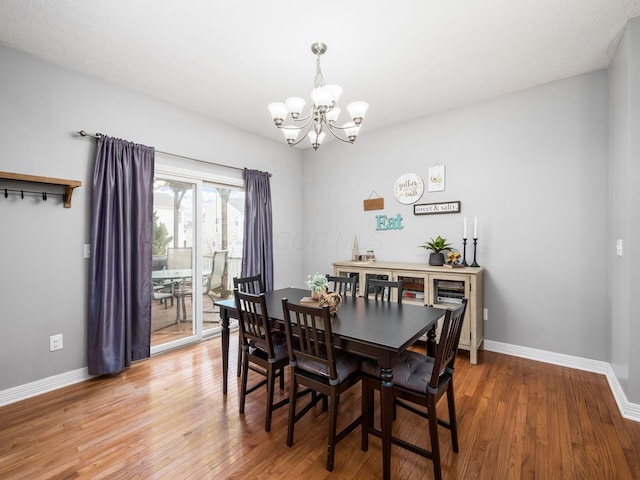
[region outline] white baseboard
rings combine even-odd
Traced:
[[[640,422],[640,405],[628,402],[625,394],[611,366],[609,366],[606,376],[611,390],[620,411],[623,417],[635,421]]]
[[[489,351],[506,354],[519,357],[576,369],[605,375],[608,381],[611,390],[618,407],[623,417],[640,423],[640,405],[629,402],[615,375],[611,366],[608,362],[594,360],[525,347],[487,340],[485,339],[484,344],[484,348]]]
[[[76,370],[56,375],[26,384],[0,391],[0,406],[16,402],[73,384],[78,383],[91,378],[86,367],[81,369]]]
[[[88,367],[52,376],[23,385],[21,385],[4,390],[0,390],[0,407],[61,388],[70,385],[84,381],[94,377],[88,373]],[[231,321],[230,326],[230,332],[238,330],[238,325],[236,321]],[[212,335],[206,337],[207,339],[220,334],[222,328],[218,327],[213,330]]]

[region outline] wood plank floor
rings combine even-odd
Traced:
[[[222,395],[220,344],[219,337],[140,362],[122,374],[91,380],[0,408],[0,479],[13,479],[241,479],[375,479],[381,476],[380,441],[372,436],[368,452],[361,452],[359,428],[338,445],[334,473],[325,471],[327,416],[319,407],[298,423],[293,448],[286,447],[286,407],[275,412],[271,433],[263,432],[264,394],[260,391],[249,396],[244,416],[239,414],[234,360],[238,335],[232,335],[230,391],[226,398]],[[449,433],[441,429],[443,477],[450,479],[640,479],[640,424],[621,418],[604,376],[483,351],[478,365],[470,366],[466,352],[462,352],[457,364],[455,381],[461,449],[457,455],[451,451]],[[431,462],[394,446],[392,452],[392,477],[396,479],[433,479]],[[400,409],[393,432],[428,446],[426,424]],[[345,426],[359,411],[360,392],[358,388],[344,396],[340,406],[340,423]]]
[[[151,330],[151,346],[154,347],[168,342],[185,338],[193,334],[192,309],[192,302],[190,297],[185,300],[187,317],[177,322],[176,317],[177,299],[174,299],[174,304],[170,306],[170,299],[166,304],[158,301],[152,301]],[[202,304],[204,308],[203,313],[203,329],[208,329],[218,327],[220,319],[219,312],[219,308],[214,306],[211,300],[207,295],[203,295]]]

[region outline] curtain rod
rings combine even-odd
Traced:
[[[155,149],[155,152],[168,156],[204,164],[217,166],[225,168],[232,169],[244,172],[244,168],[237,167],[203,160],[181,155],[163,151]],[[102,134],[99,133],[91,134],[83,130],[75,132],[82,137],[91,137],[97,139],[101,138]],[[271,177],[273,175],[270,173],[267,174]]]

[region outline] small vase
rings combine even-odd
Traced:
[[[442,266],[444,263],[444,254],[440,252],[441,253],[430,253],[429,258],[429,265],[434,266]]]
[[[320,300],[320,297],[327,292],[326,288],[323,288],[322,290],[318,292],[314,290],[311,290],[311,298],[314,300]]]

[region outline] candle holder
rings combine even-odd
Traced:
[[[467,268],[468,264],[466,260],[466,254],[467,238],[463,238],[463,255],[462,266]]]
[[[476,260],[477,243],[478,239],[477,238],[473,238],[474,251],[473,254],[473,262],[471,265],[471,267],[480,267]]]

